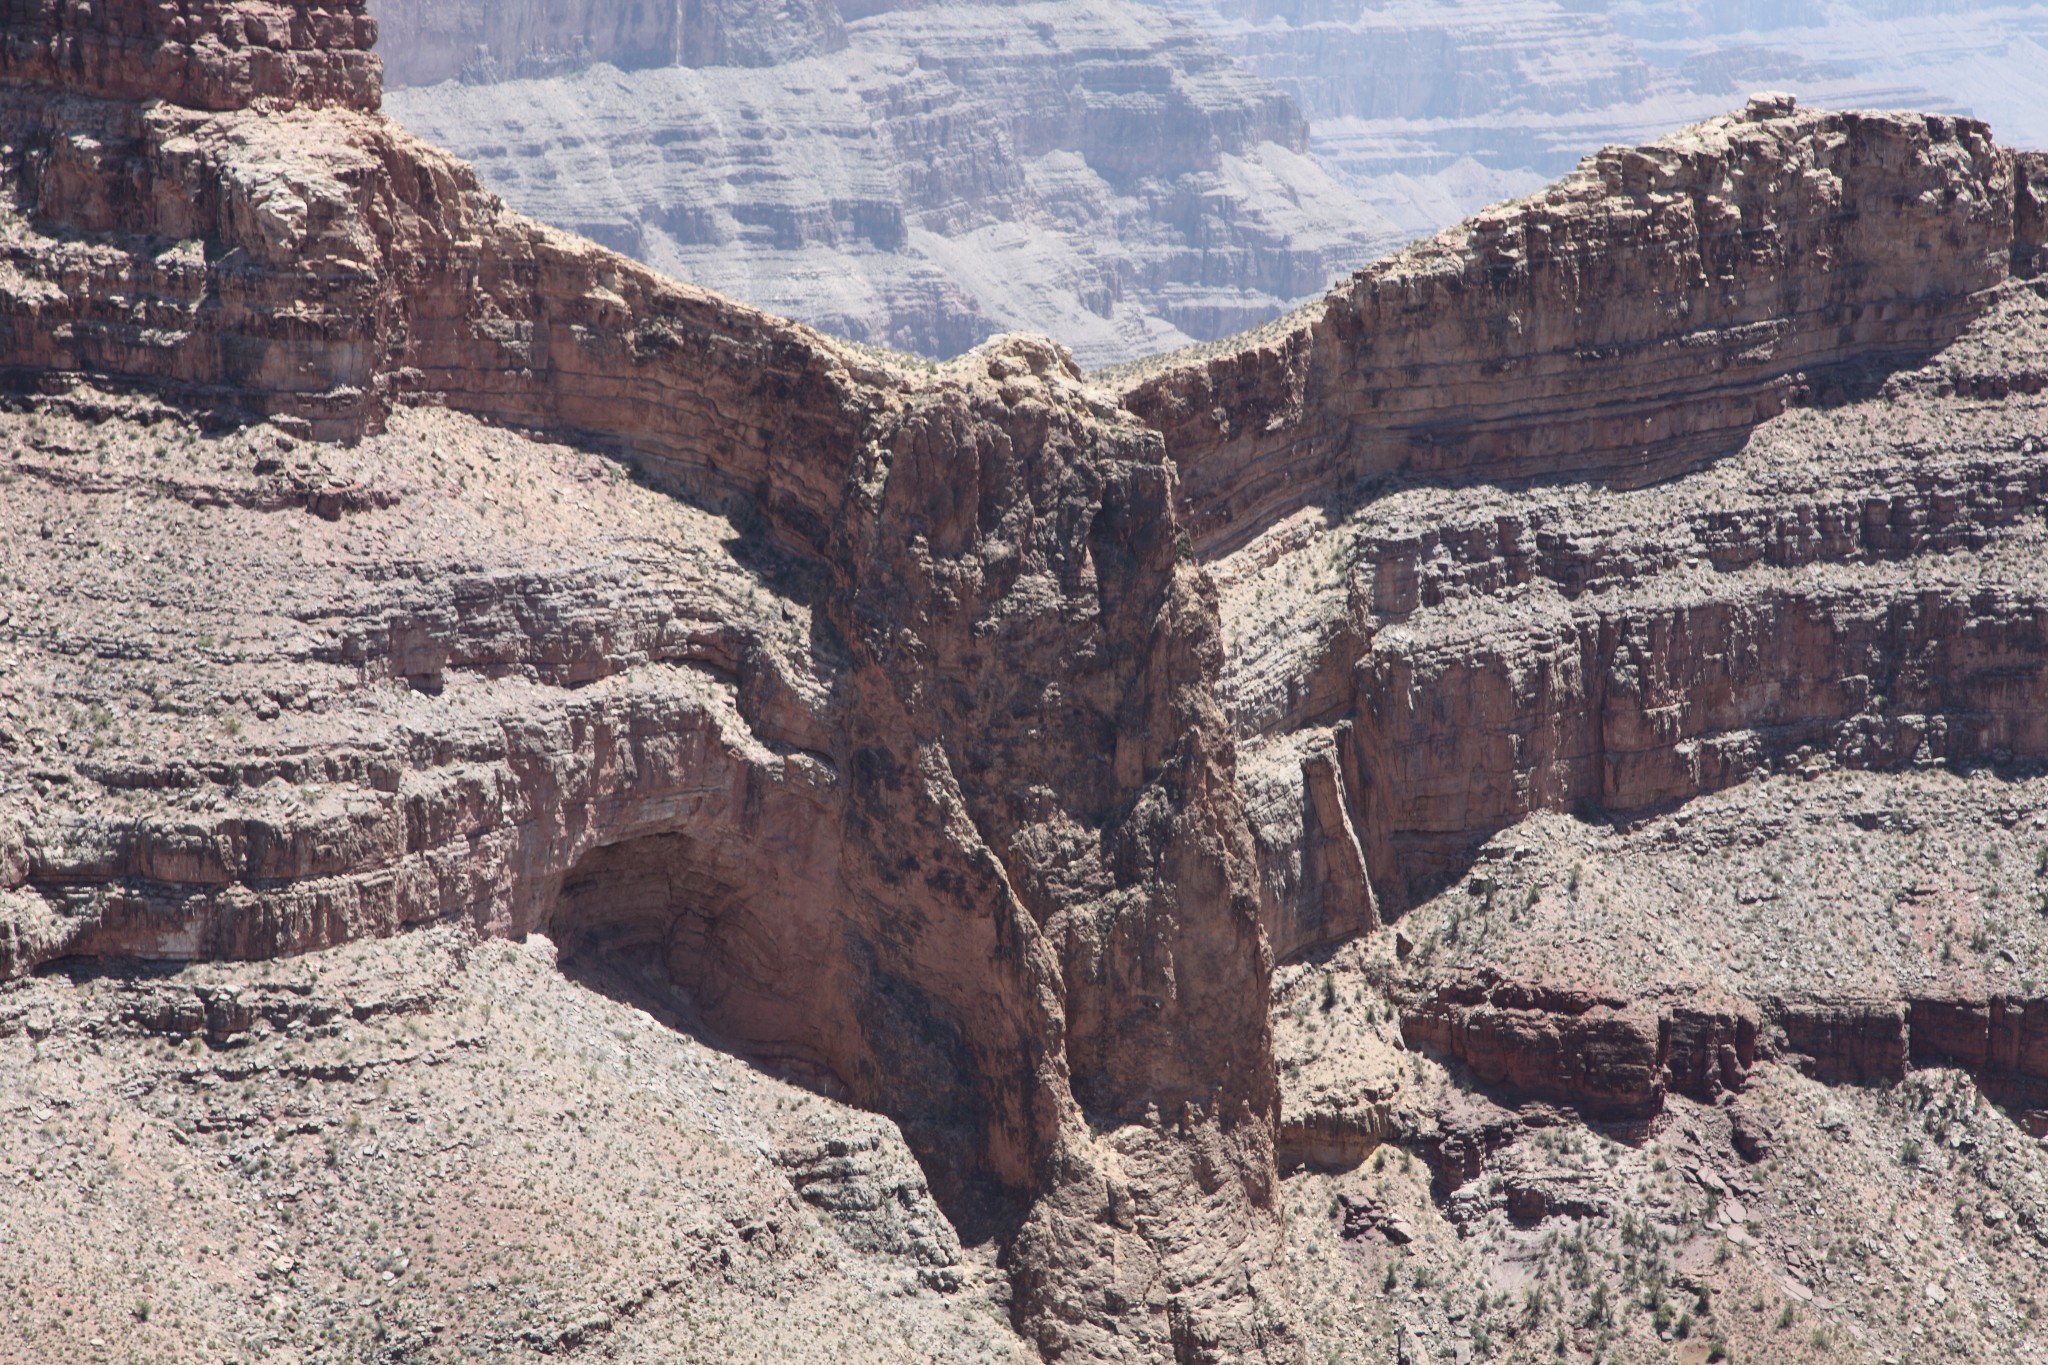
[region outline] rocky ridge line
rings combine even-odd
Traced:
[[[1763,97],[1740,116],[1716,120],[1637,149],[1608,149],[1546,192],[1496,208],[1359,273],[1290,324],[1275,324],[1252,345],[1139,366],[1123,402],[1164,433],[1183,475],[1182,503],[1203,552],[1231,548],[1319,493],[1388,478],[1524,480],[1569,477],[1647,483],[1727,453],[1806,385],[1855,384],[1858,368],[1921,360],[1962,332],[2040,229],[2014,206],[2027,171],[1973,120],[1907,115],[1796,112],[1788,98]]]
[[[1249,853],[1219,708],[1214,606],[1177,544],[1159,438],[1102,403],[1055,347],[1012,341],[923,386],[853,351],[509,214],[468,172],[308,78],[281,107],[206,111],[6,86],[9,374],[18,391],[104,385],[74,412],[165,396],[215,426],[264,415],[273,430],[371,444],[407,397],[603,443],[655,481],[732,511],[738,549],[695,546],[681,584],[651,596],[642,647],[584,626],[554,588],[520,612],[501,581],[466,599],[411,598],[407,617],[326,645],[254,641],[256,668],[315,678],[379,718],[306,754],[284,716],[226,765],[132,756],[109,804],[74,787],[76,767],[38,769],[3,841],[10,973],[68,956],[202,957],[302,951],[453,915],[500,934],[550,928],[574,954],[657,968],[707,1027],[768,1061],[899,1119],[956,1221],[1005,1235],[1019,1328],[1049,1354],[1103,1354],[1127,1339],[1153,1354],[1238,1359],[1290,1352],[1270,1138],[1276,1101]],[[481,608],[521,619],[553,676],[500,651],[479,688],[458,632]],[[768,617],[687,586],[705,576],[772,584]],[[273,801],[277,773],[343,788],[325,812]],[[403,494],[364,509],[436,533],[430,505]],[[57,639],[49,664],[105,647]],[[76,446],[29,431],[61,463]]]

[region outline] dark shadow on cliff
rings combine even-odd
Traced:
[[[841,1103],[858,1103],[850,1085],[803,1048],[765,1046],[730,1036],[707,1021],[699,993],[678,981],[664,960],[665,948],[647,939],[646,924],[593,924],[576,920],[574,873],[563,889],[571,911],[554,919],[561,972],[569,979],[612,1000],[639,1009],[667,1027],[784,1081]],[[976,1119],[964,1097],[960,1112],[950,1115],[883,1113],[896,1122],[926,1175],[933,1197],[964,1245],[1008,1245],[1029,1210],[1016,1195],[974,1171],[971,1137]],[[904,993],[878,989],[876,1009],[886,1009]]]

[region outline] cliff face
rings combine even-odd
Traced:
[[[957,1220],[1007,1235],[1018,1324],[1049,1353],[1107,1354],[1113,1338],[1196,1359],[1289,1353],[1270,1150],[1275,1097],[1250,846],[1233,784],[1231,736],[1211,691],[1218,661],[1214,607],[1177,531],[1159,438],[1086,391],[1065,354],[1042,342],[1001,345],[923,387],[825,341],[508,214],[457,164],[305,84],[280,92],[295,109],[223,112],[65,96],[26,82],[9,88],[8,374],[25,389],[85,381],[163,396],[215,424],[263,414],[276,432],[408,446],[376,433],[409,395],[510,426],[583,434],[625,454],[653,481],[732,512],[736,547],[683,543],[684,570],[517,568],[509,539],[423,553],[421,592],[362,586],[361,610],[310,647],[255,641],[234,662],[277,726],[264,741],[87,763],[112,802],[35,799],[8,837],[6,971],[16,975],[60,957],[264,955],[312,949],[452,914],[503,934],[549,929],[575,958],[654,971],[690,1017],[757,1056],[899,1119]],[[402,541],[435,516],[398,466],[279,488],[260,453],[185,494],[191,505],[383,518]],[[312,676],[324,710],[400,682],[429,712],[300,747],[284,739]],[[347,811],[280,808],[248,795],[275,782],[337,784]],[[325,620],[375,560],[356,563],[296,609]],[[154,795],[224,782],[225,803],[163,806]],[[71,489],[62,454],[22,467],[51,488]],[[294,576],[244,549],[240,572],[253,581]],[[451,679],[526,679],[509,694]],[[97,686],[58,663],[55,690]]]
[[[1212,8],[1229,27],[1230,42],[1253,70],[1289,90],[1312,120],[1373,119],[1464,121],[1514,108],[1535,112],[1634,103],[1651,90],[1655,75],[1606,15],[1546,4],[1490,5],[1484,13],[1465,16],[1432,5],[1331,3],[1326,0],[1262,0],[1256,3],[1217,3]]]
[[[1721,120],[1638,150],[1603,153],[1551,191],[1488,212],[1357,276],[1291,326],[1277,327],[1254,348],[1169,368],[1127,390],[1125,403],[1165,433],[1184,474],[1184,503],[1199,546],[1230,545],[1320,491],[1394,476],[1452,478],[1661,477],[1730,449],[1801,386],[1854,383],[1856,368],[1926,355],[1956,335],[2011,268],[2014,217],[2011,161],[1976,123],[1915,117],[1804,114],[1760,100],[1742,120]]]
[[[10,0],[0,11],[0,81],[66,89],[112,99],[139,100],[160,97],[199,110],[238,110],[257,100],[297,102],[375,110],[379,97],[379,63],[370,53],[379,32],[364,0],[294,0],[258,5],[225,5],[204,0],[102,0],[86,6],[54,0]]]
[[[1353,1165],[1390,1139],[1432,1162],[1447,1219],[1591,1217],[1620,1198],[1583,1174],[1536,1181],[1515,1143],[1558,1104],[1626,1124],[1775,1085],[1773,1068],[1854,1082],[1955,1065],[2021,1114],[2041,1105],[2040,931],[1906,836],[2034,819],[2019,777],[2048,754],[2041,531],[2048,310],[2038,291],[2041,168],[1966,119],[1800,113],[1777,101],[1625,154],[1356,277],[1298,322],[1131,382],[1121,405],[1052,343],[1012,337],[920,374],[683,284],[508,212],[465,168],[375,116],[375,81],[333,89],[341,50],[257,64],[223,109],[104,96],[24,66],[1,87],[0,368],[9,384],[0,691],[0,976],[307,953],[434,922],[558,940],[569,968],[808,1086],[893,1117],[968,1242],[1000,1246],[1010,1321],[1049,1359],[1291,1360],[1350,1341],[1291,1276],[1277,1159]],[[1813,835],[1738,798],[1851,771],[1878,788],[1812,796]],[[1885,903],[1850,894],[1863,834],[1928,881]],[[231,1006],[213,995],[146,1014],[156,1032],[236,1033]],[[1744,859],[1770,857],[1819,889],[1781,906]],[[1976,765],[2021,796],[1945,795],[1937,770]],[[1310,1014],[1353,1044],[1304,1059]],[[183,92],[190,64],[138,65]],[[1345,1227],[1405,1227],[1353,1206]]]
[[[1387,1140],[1427,1152],[1452,1221],[1592,1216],[1584,1188],[1527,1184],[1508,1112],[1451,1099],[1420,1113],[1421,1078],[1388,1077],[1372,1050],[1404,1047],[1440,1060],[1461,1083],[1538,1115],[1552,1103],[1628,1128],[1759,1089],[1761,1070],[1790,1065],[1829,1084],[1892,1085],[1929,1068],[1959,1068],[2030,1132],[2043,1127],[2035,863],[1988,886],[1962,849],[1906,854],[1909,833],[1950,838],[1981,821],[2038,831],[2036,795],[2021,782],[2048,754],[2038,718],[2048,671],[2038,559],[2044,374],[2031,156],[1994,150],[1968,125],[1932,118],[1760,114],[1720,121],[1633,153],[1602,153],[1570,185],[1610,184],[1587,223],[1629,221],[1656,193],[1625,178],[1707,149],[1704,181],[1666,187],[1683,223],[1725,221],[1727,235],[1629,231],[1544,266],[1566,190],[1508,206],[1358,278],[1293,325],[1131,380],[1125,401],[1168,434],[1189,527],[1218,581],[1228,655],[1222,691],[1235,721],[1271,939],[1306,1009],[1317,956],[1345,943],[1317,1008],[1384,1000],[1393,1032],[1360,1037],[1356,1055],[1282,1037],[1283,1064],[1320,1063],[1320,1079],[1285,1087],[1283,1159],[1349,1167]],[[1788,800],[1740,793],[1845,774],[1884,776]],[[1738,207],[1751,174],[1801,205],[1749,218]],[[1945,258],[1886,285],[1883,263],[1940,240]],[[1813,253],[1789,276],[1771,261],[1776,244],[1804,233]],[[1903,173],[1923,188],[1848,210],[1881,180]],[[1771,1142],[1753,1115],[1732,1139],[1750,1161]],[[1952,796],[1934,772],[1984,773],[1984,790]],[[1909,235],[1852,245],[1880,217]],[[1573,329],[1621,298],[1595,334]],[[1639,405],[1638,379],[1658,385],[1662,401]],[[1573,362],[1603,377],[1574,391]]]

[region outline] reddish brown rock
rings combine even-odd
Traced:
[[[1662,1015],[1646,1002],[1541,984],[1472,980],[1437,986],[1427,998],[1402,1011],[1402,1032],[1408,1043],[1464,1065],[1479,1085],[1515,1096],[1573,1103],[1595,1118],[1640,1119],[1656,1112],[1670,1088],[1711,1097],[1722,1089],[1739,1089],[1755,1056],[1756,1022],[1738,1004],[1717,1010],[1690,1003]]]
[[[1387,477],[1517,480],[1572,475],[1641,484],[1726,452],[1805,384],[1862,363],[1926,355],[1958,334],[2011,269],[2014,223],[2013,162],[1979,122],[1909,115],[1795,113],[1786,99],[1637,148],[1604,150],[1551,190],[1490,211],[1358,274],[1290,328],[1279,324],[1247,348],[1173,366],[1131,387],[1124,402],[1165,434],[1183,473],[1182,500],[1196,544],[1205,552],[1241,544],[1282,512]]]
[[[1975,583],[1924,580],[1896,585],[1897,597],[1862,584],[1820,587],[1762,584],[1676,602],[1611,596],[1503,626],[1481,618],[1441,639],[1409,634],[1398,644],[1383,641],[1358,667],[1357,757],[1380,804],[1370,819],[1387,833],[1390,860],[1370,868],[1375,886],[1401,903],[1442,884],[1483,837],[1537,809],[1644,809],[1735,785],[1805,749],[1853,766],[1886,768],[1939,759],[2048,756],[2040,699],[2048,690],[2048,620],[2029,591],[1984,595]]]
[[[1785,495],[1590,528],[1553,506],[1422,519],[1326,561],[1334,610],[1231,656],[1207,555],[1255,536],[1295,503],[1357,495],[1361,478],[1657,477],[1717,454],[1794,398],[1833,402],[1953,339],[1987,306],[2026,326],[2022,272],[2040,234],[2034,175],[1969,120],[1755,111],[1636,152],[1605,153],[1563,186],[1369,272],[1281,341],[1167,371],[1114,408],[1053,344],[1012,338],[922,378],[508,214],[466,170],[376,118],[367,32],[353,9],[250,6],[7,10],[0,371],[37,414],[108,410],[362,442],[428,404],[612,452],[707,519],[663,556],[518,567],[510,519],[402,592],[357,564],[291,617],[318,638],[268,642],[264,666],[333,668],[358,726],[173,759],[142,740],[64,733],[61,766],[7,754],[19,800],[0,827],[0,971],[17,976],[63,957],[269,957],[458,916],[496,934],[551,931],[577,970],[618,975],[754,1058],[897,1117],[957,1222],[1007,1239],[1017,1324],[1049,1358],[1296,1359],[1275,1168],[1280,1102],[1267,1000],[1274,960],[1362,935],[1448,878],[1490,834],[1542,810],[1658,808],[1821,757],[1856,768],[2048,757],[2048,617],[2019,528],[2044,505],[2033,445],[1988,450],[1949,482],[1895,466]],[[1470,974],[1416,987],[1401,1030],[1487,1086],[1635,1120],[1675,1090],[1715,1099],[1774,1049],[1843,1079],[1882,1081],[1925,1054],[2031,1086],[2041,1073],[2034,1005],[1915,1004],[1818,994],[1769,1005]],[[422,541],[469,476],[408,493],[403,468],[302,485],[147,474],[23,440],[22,499],[142,498],[247,517],[378,518]],[[28,651],[68,683],[139,654],[217,688],[243,662],[212,636],[106,643],[160,573],[200,581],[211,562],[88,581],[95,531],[24,520],[54,601],[114,604],[52,620]],[[1301,1112],[1284,1135],[1299,1160],[1346,1160],[1392,1129],[1391,1094]],[[2035,371],[1956,347],[1890,384],[2005,402]],[[1449,1169],[1476,1170],[1520,1121],[1478,1103],[1408,1134]],[[173,1000],[143,1011],[165,1030],[235,1032],[239,1006]],[[1582,1190],[1532,1178],[1511,1195],[1522,1216],[1601,1210]],[[319,785],[339,796],[260,808],[244,788]],[[143,795],[191,788],[211,798],[178,812]],[[1927,552],[2002,545],[1934,572]]]
[[[1996,1101],[2031,1113],[2037,1126],[2048,1119],[2048,999],[1995,996],[1981,1000],[1917,998],[1909,1002],[1910,1056],[1914,1066],[1953,1066],[1969,1072]]]
[[[1908,1013],[1903,1002],[1886,1000],[1813,1000],[1780,1001],[1773,1011],[1775,1024],[1782,1033],[1782,1048],[1816,1077],[1836,1084],[1889,1084],[1904,1079],[1910,1057]]]
[[[266,3],[222,3],[211,0],[10,0],[0,11],[0,84],[32,83],[120,101],[160,98],[195,109],[220,111],[244,108],[260,100],[273,107],[334,105],[375,111],[381,98],[381,62],[370,53],[379,33],[365,0],[270,0]]]
[[[1016,1227],[1017,1324],[1050,1354],[1104,1354],[1115,1341],[1187,1359],[1287,1357],[1291,1349],[1273,1184],[1277,1095],[1265,1009],[1269,969],[1228,728],[1212,693],[1221,658],[1214,604],[1178,533],[1160,438],[1088,393],[1066,355],[1046,343],[1005,343],[923,389],[835,345],[508,214],[463,167],[355,109],[267,106],[270,65],[242,67],[226,113],[56,92],[72,68],[25,65],[0,99],[23,214],[0,290],[0,357],[18,387],[60,390],[79,378],[161,394],[220,420],[261,413],[318,438],[360,438],[405,397],[605,443],[661,484],[737,510],[759,559],[809,601],[816,651],[794,657],[769,622],[732,618],[651,651],[738,686],[659,682],[545,611],[496,634],[503,586],[443,613],[366,623],[342,648],[363,669],[439,695],[453,673],[529,670],[563,687],[617,672],[618,686],[447,736],[461,768],[396,756],[319,775],[366,787],[343,829],[253,821],[36,828],[14,883],[39,909],[7,925],[6,968],[17,974],[59,955],[267,956],[461,914],[501,933],[546,928],[595,969],[656,970],[701,1024],[760,1058],[898,1118],[956,1218],[980,1228]],[[85,29],[107,62],[176,30],[154,9],[141,27],[101,15]],[[191,94],[188,72],[160,57],[123,66],[111,94]],[[268,33],[269,9],[208,9],[220,33]],[[1096,1144],[1089,1124],[1133,1132],[1119,1154]],[[137,787],[184,779],[135,772]]]

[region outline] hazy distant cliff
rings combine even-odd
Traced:
[[[1307,123],[1282,94],[1237,70],[1194,26],[1138,4],[943,5],[858,12],[640,7],[571,16],[504,5],[485,17],[379,0],[393,85],[458,81],[392,91],[386,107],[415,130],[465,155],[515,206],[714,288],[857,339],[946,356],[1004,329],[1053,331],[1093,365],[1225,334],[1265,318],[1396,243],[1393,229],[1306,156]]]

